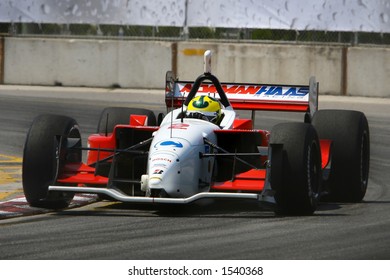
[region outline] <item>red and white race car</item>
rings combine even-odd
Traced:
[[[205,71],[194,82],[178,81],[171,72],[167,72],[166,101],[168,112],[165,117],[161,113],[157,118],[150,109],[107,107],[101,114],[96,134],[90,135],[87,148],[83,146],[77,121],[69,117],[56,115],[42,115],[35,118],[27,135],[23,159],[23,188],[27,200],[32,206],[48,208],[66,208],[75,193],[95,193],[101,197],[129,203],[153,203],[186,204],[205,198],[222,199],[249,199],[273,205],[276,213],[287,215],[310,215],[316,210],[318,202],[323,195],[334,201],[360,202],[366,193],[368,180],[370,147],[368,122],[364,114],[356,111],[336,110],[318,110],[318,85],[312,77],[308,86],[222,83],[211,73],[210,61],[211,54],[209,50],[205,54]],[[302,122],[287,122],[275,125],[270,132],[254,128],[255,113],[259,110],[305,112]],[[251,119],[239,119],[235,110],[252,110]],[[88,150],[86,162],[82,161],[82,150]]]

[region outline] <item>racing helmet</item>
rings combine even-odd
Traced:
[[[219,124],[222,119],[222,110],[221,112],[222,107],[220,102],[216,99],[210,96],[206,95],[200,95],[193,98],[190,102],[187,109],[187,117],[198,118],[204,119],[209,121],[215,124]]]

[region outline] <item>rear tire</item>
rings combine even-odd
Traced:
[[[156,126],[157,124],[156,117],[153,111],[146,109],[138,108],[116,107],[107,107],[101,113],[97,129],[97,133],[102,134],[112,133],[116,125],[121,124],[129,124],[130,116],[131,114],[138,115],[145,115],[148,117],[147,124],[149,126]]]
[[[68,117],[56,115],[40,115],[34,119],[27,136],[24,148],[22,172],[23,187],[25,196],[29,204],[34,207],[54,209],[63,208],[67,207],[75,194],[64,192],[48,192],[49,185],[55,184],[57,177],[63,166],[67,163],[79,163],[82,159],[81,150],[68,150],[68,147],[81,147],[81,138],[77,122],[73,119]]]
[[[289,215],[311,215],[316,210],[322,183],[321,170],[321,157],[318,137],[315,129],[312,125],[303,123],[282,123],[273,127],[271,134],[270,142],[272,150],[271,159],[271,187],[275,191],[276,209],[276,214]]]
[[[329,178],[325,183],[326,190],[330,192],[326,200],[341,202],[359,202],[364,198],[367,188],[369,172],[370,146],[369,129],[367,120],[363,112],[343,110],[321,110],[316,112],[313,118],[312,123],[316,128],[321,139],[329,139],[333,141],[331,169]]]

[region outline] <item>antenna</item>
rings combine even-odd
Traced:
[[[204,54],[204,73],[207,74],[211,74],[211,58],[212,54],[211,50],[206,50]]]
[[[173,72],[169,71],[168,71],[166,75],[167,84],[167,88],[168,88],[171,94],[171,106],[170,111],[171,117],[170,136],[171,139],[172,137],[172,130],[173,118],[174,104],[175,86],[175,80],[177,80],[174,75]],[[168,112],[168,107],[167,110]]]
[[[172,94],[171,107],[171,112],[170,110],[171,118],[170,133],[170,138],[172,138],[172,131],[173,117],[174,105],[173,107],[174,98],[174,94]]]

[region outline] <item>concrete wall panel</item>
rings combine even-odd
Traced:
[[[214,54],[212,62],[213,73],[222,81],[257,83],[296,84],[308,84],[309,78],[314,75],[320,83],[323,90],[331,94],[340,94],[341,78],[341,48],[331,47],[306,46],[261,44],[202,44],[187,42],[179,43],[178,54],[178,75],[181,79],[194,80],[203,70],[201,53],[194,50],[211,49]]]
[[[203,52],[208,49],[213,50],[212,71],[221,81],[228,82],[289,84],[307,84],[313,74],[320,84],[320,93],[341,95],[345,88],[348,95],[389,97],[388,82],[390,75],[390,48],[362,47],[330,46],[283,44],[260,44],[197,42],[187,41],[174,43],[170,42],[142,41],[27,38],[4,38],[4,68],[3,75],[5,84],[37,85],[52,85],[102,87],[120,86],[126,88],[164,88],[165,71],[175,68],[180,80],[193,80],[203,72]],[[177,56],[171,57],[176,52]]]
[[[369,48],[355,47],[348,50],[348,65],[347,88],[348,95],[361,96],[367,96],[390,97],[390,48]]]
[[[4,77],[5,83],[12,84],[50,85],[61,84],[65,86],[77,86],[108,87],[116,85],[133,88],[162,88],[164,84],[164,77],[160,69],[171,69],[171,48],[170,43],[156,42],[120,41],[98,40],[52,39],[7,38],[5,45],[5,73]]]

